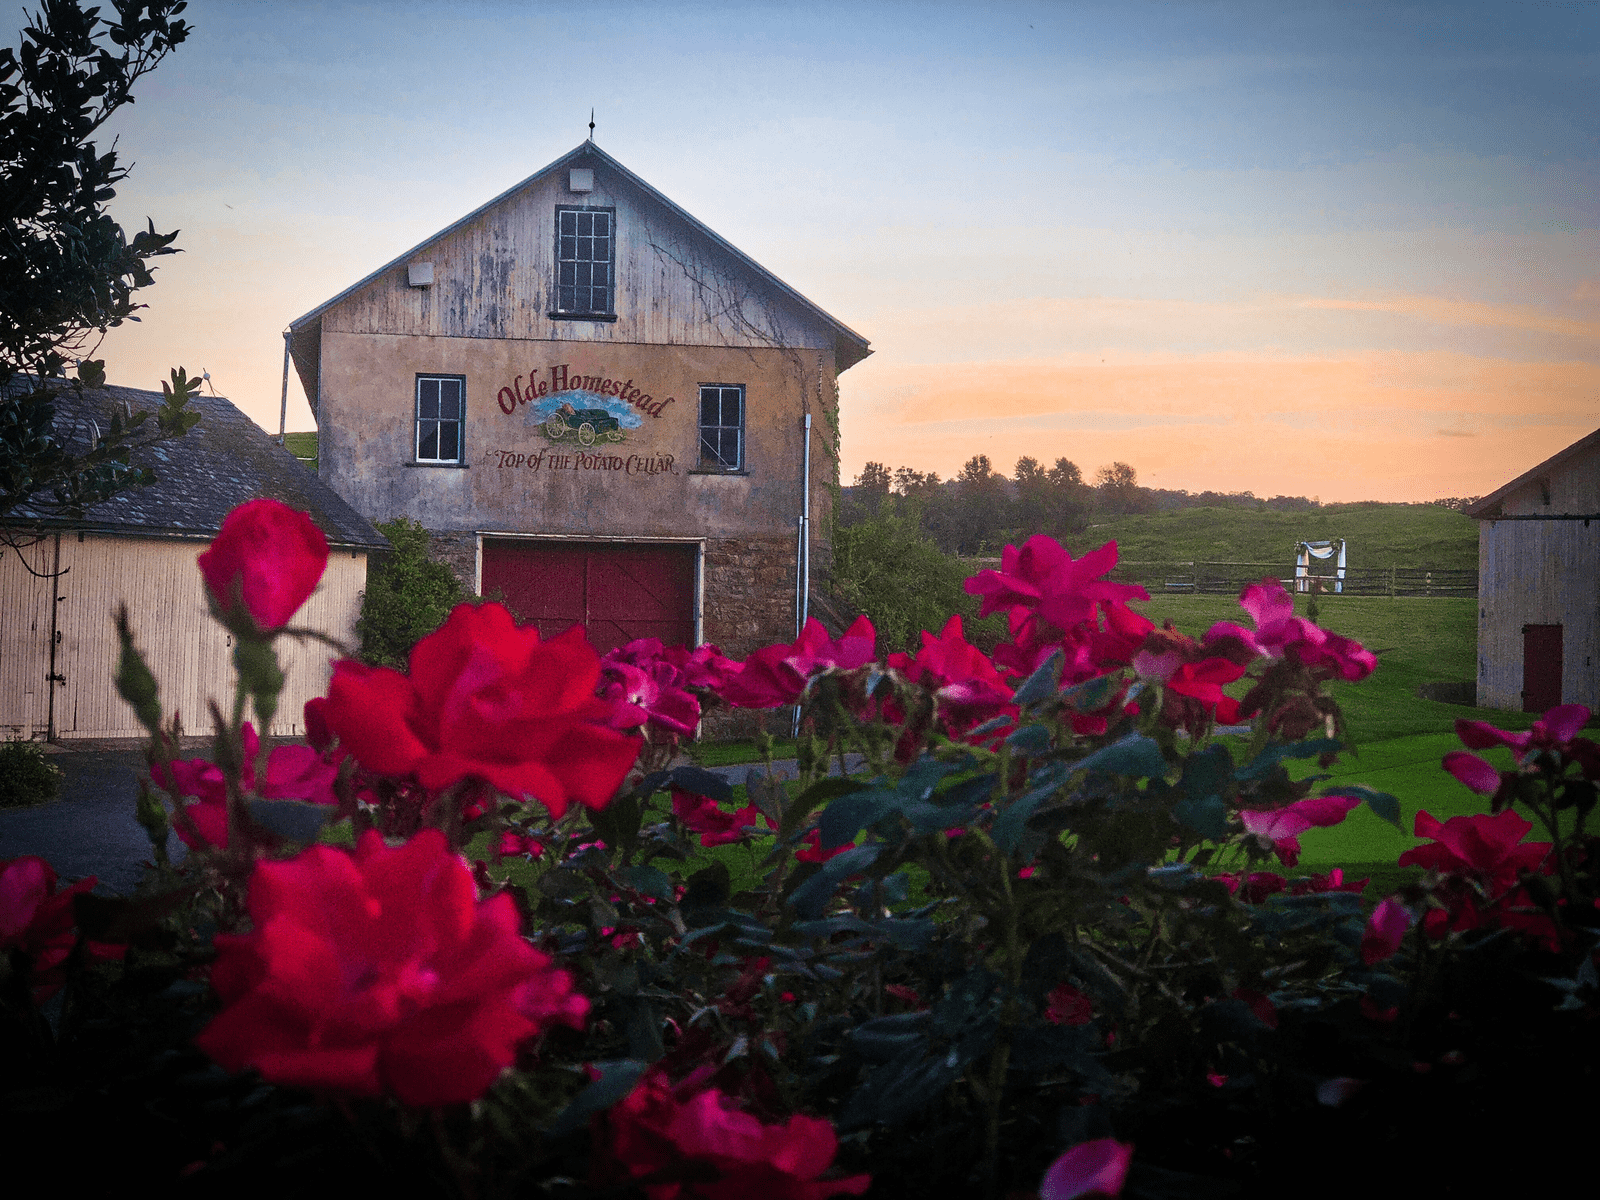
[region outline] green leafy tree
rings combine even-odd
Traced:
[[[420,524],[403,517],[377,526],[393,545],[393,551],[382,564],[370,571],[357,626],[363,659],[374,665],[405,667],[412,645],[441,625],[453,607],[463,599],[461,586],[448,567],[428,557],[428,531]]]
[[[877,514],[891,491],[892,478],[888,469],[883,463],[869,462],[864,465],[862,472],[855,481],[858,502],[871,514]]]
[[[832,583],[835,594],[852,608],[869,614],[877,631],[880,650],[915,649],[921,630],[939,631],[952,612],[971,613],[977,608],[962,586],[968,572],[959,561],[946,555],[922,529],[916,512],[886,512],[836,530]]]
[[[78,374],[70,386],[94,388],[105,383],[104,362],[88,358],[108,329],[137,318],[134,292],[152,283],[149,260],[175,251],[176,233],[157,233],[151,221],[130,240],[105,210],[127,172],[112,148],[102,152],[93,139],[115,110],[133,101],[132,86],[189,35],[182,0],[114,0],[112,17],[71,0],[48,0],[23,29],[20,48],[0,48],[0,517],[23,504],[44,515],[79,517],[87,506],[130,486],[153,482],[150,472],[129,465],[128,450],[151,441],[180,436],[200,418],[185,407],[199,385],[176,370],[151,430],[143,413],[126,421],[116,412],[86,450],[65,443],[54,427],[56,380],[75,362]]]
[[[1048,474],[1031,455],[1018,458],[1015,468],[1015,495],[1011,525],[1020,532],[1020,537],[1011,539],[1018,544],[1032,533],[1052,531],[1053,525],[1053,491]]]
[[[1124,462],[1114,462],[1100,468],[1096,476],[1096,487],[1100,507],[1109,513],[1138,513],[1146,510],[1146,490],[1138,485],[1136,469]]]

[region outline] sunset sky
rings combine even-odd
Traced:
[[[1071,458],[1086,474],[1121,459],[1149,486],[1403,501],[1486,493],[1600,425],[1600,4],[836,4],[303,3],[190,0],[194,36],[141,85],[114,131],[133,173],[112,207],[123,224],[181,230],[182,255],[163,260],[142,323],[112,333],[101,350],[113,383],[152,388],[173,364],[209,372],[216,389],[276,433],[284,325],[581,142],[593,105],[601,147],[874,344],[873,356],[841,377],[845,482],[869,459],[952,475],[975,452],[1009,474],[1018,455]],[[299,384],[291,378],[289,429],[313,427]]]

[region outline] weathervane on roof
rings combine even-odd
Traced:
[[[591,112],[591,118],[588,126],[589,130],[589,136],[588,140],[592,141],[595,127],[594,114],[594,110],[592,107]]]

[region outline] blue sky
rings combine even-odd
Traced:
[[[143,323],[114,333],[103,348],[113,380],[149,387],[173,364],[209,370],[218,389],[275,430],[283,325],[577,144],[595,107],[598,144],[872,342],[877,353],[842,377],[844,476],[871,459],[953,474],[972,452],[1007,470],[1020,454],[1074,459],[1086,472],[1121,459],[1154,485],[1392,500],[1486,492],[1600,424],[1600,4],[783,5],[191,2],[194,37],[144,83],[115,130],[134,172],[113,206],[123,222],[181,228],[185,255],[164,262]],[[310,414],[292,381],[290,428],[310,428]]]

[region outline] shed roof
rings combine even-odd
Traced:
[[[315,324],[326,311],[416,255],[554,172],[578,163],[591,162],[605,165],[653,201],[686,222],[690,227],[834,331],[838,369],[842,371],[871,354],[870,341],[838,320],[727,241],[590,141],[585,141],[564,155],[400,255],[290,323],[290,333],[300,333]]]
[[[163,441],[133,451],[132,464],[153,469],[158,481],[150,487],[134,487],[89,508],[81,521],[54,518],[23,506],[14,509],[9,521],[95,532],[208,539],[216,535],[228,511],[249,500],[268,496],[309,515],[333,547],[387,549],[388,541],[361,515],[228,400],[218,396],[196,396],[190,406],[202,419],[181,438]],[[56,392],[56,435],[82,451],[98,426],[108,424],[113,408],[133,413],[152,412],[163,402],[161,393],[116,386],[85,390],[81,395],[65,380],[45,380],[45,386]],[[32,378],[18,375],[0,395],[22,393],[36,386]]]
[[[1465,515],[1482,520],[1495,517],[1503,501],[1520,489],[1533,483],[1553,469],[1573,459],[1591,452],[1600,454],[1600,428],[1565,448],[1463,510]]]

